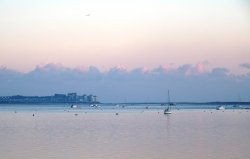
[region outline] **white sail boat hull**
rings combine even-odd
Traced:
[[[173,112],[166,110],[165,109],[164,114],[171,114]]]

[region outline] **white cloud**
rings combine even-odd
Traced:
[[[250,69],[250,63],[243,63],[239,65],[242,67],[248,69]]]

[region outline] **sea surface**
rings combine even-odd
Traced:
[[[0,159],[67,159],[71,158],[84,159],[170,159],[250,159],[250,110],[242,109],[227,109],[222,111],[216,110],[214,106],[199,107],[195,106],[174,108],[171,115],[164,115],[162,106],[155,107],[143,105],[144,106],[118,106],[96,107],[82,106],[79,108],[73,109],[66,105],[0,105]]]

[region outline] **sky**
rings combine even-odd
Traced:
[[[97,69],[104,79],[113,68],[130,72],[139,69],[151,72],[159,67],[168,70],[178,70],[185,66],[193,67],[197,71],[187,71],[182,74],[184,84],[187,77],[212,74],[214,70],[226,71],[227,77],[241,77],[248,77],[249,71],[248,67],[250,62],[250,4],[248,0],[129,0],[123,1],[117,0],[5,0],[0,0],[0,67],[2,72],[13,72],[21,74],[22,78],[40,68],[51,66],[59,66],[64,69],[88,71],[90,67]],[[15,87],[9,91],[7,86],[2,86],[1,95],[19,93]],[[13,76],[1,76],[2,80],[12,81]],[[247,93],[240,89],[233,96]],[[229,95],[221,100],[230,100],[233,95]],[[56,90],[46,91],[40,94],[52,93]],[[245,83],[241,87],[249,88],[249,84]],[[30,91],[31,95],[37,90]],[[156,96],[153,100],[159,100]],[[179,99],[185,101],[184,97]],[[147,99],[144,96],[141,100]],[[164,85],[164,80],[160,84]],[[116,98],[106,98],[112,100]]]

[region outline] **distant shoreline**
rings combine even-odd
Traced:
[[[250,102],[175,102],[176,105],[250,105]],[[136,102],[120,103],[108,102],[106,103],[99,103],[102,104],[107,104],[114,105],[112,104],[127,105],[145,105],[149,104],[154,105],[166,105],[169,103],[165,102]]]
[[[70,93],[66,94],[55,94],[51,96],[25,96],[21,95],[5,96],[0,96],[0,104],[80,104],[78,103],[85,104],[94,104],[99,103],[97,100],[97,96],[95,95],[89,94],[91,95],[82,94],[84,95],[77,95],[77,93]]]
[[[84,94],[83,95],[79,95],[76,93],[60,94],[56,94],[49,96],[25,96],[21,95],[5,96],[0,96],[0,104],[37,104],[41,105],[60,104],[87,104],[91,104],[112,105],[121,105],[119,106],[126,105],[158,105],[165,106],[170,104],[177,105],[230,105],[234,106],[245,105],[250,105],[250,102],[229,101],[222,101],[202,102],[174,102],[170,103],[166,102],[101,102],[97,100],[97,96],[92,94],[88,95]]]
[[[21,105],[24,104],[33,105],[31,104],[44,105],[49,105],[53,104],[57,105],[64,104],[73,104],[86,105],[93,104],[110,105],[161,105],[163,106],[168,104],[169,103],[159,102],[129,102],[125,103],[113,102],[77,102],[28,102],[24,101],[12,102],[4,102],[0,101],[0,105],[9,104]],[[250,102],[175,102],[176,105],[237,105],[250,105]]]

